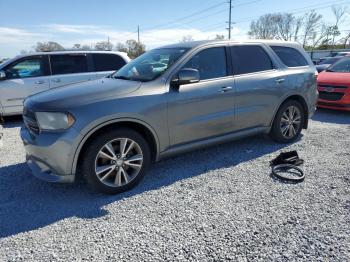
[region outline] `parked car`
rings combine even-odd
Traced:
[[[202,41],[173,44],[149,51],[129,63],[109,77],[44,92],[27,98],[24,104],[24,127],[20,130],[27,155],[27,162],[34,175],[48,181],[57,182],[72,182],[78,174],[83,174],[93,188],[106,193],[118,193],[129,189],[137,184],[144,175],[151,162],[190,150],[231,140],[261,133],[269,134],[275,141],[289,143],[298,138],[302,129],[307,127],[309,118],[314,112],[317,100],[316,71],[312,62],[300,45],[292,42],[266,41],[239,42],[227,41]],[[153,67],[160,62],[167,65]]]
[[[19,56],[6,61],[0,65],[0,115],[10,115],[21,114],[23,109],[23,101],[27,96],[54,88],[74,83],[101,78],[119,69],[130,61],[126,53],[120,52],[86,51],[65,51],[61,52],[48,52],[36,53]]]
[[[345,51],[341,52],[337,52],[333,55],[336,56],[350,56],[350,51]]]
[[[333,57],[327,57],[323,58],[321,62],[319,62],[316,66],[317,71],[320,72],[324,71],[325,70],[330,66],[341,59],[345,57],[342,56],[337,56]]]
[[[339,61],[331,66],[321,73],[319,75],[317,80],[318,84],[319,96],[317,107],[350,111],[350,57],[345,57]]]

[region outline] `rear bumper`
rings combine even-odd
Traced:
[[[72,172],[72,168],[74,153],[76,149],[77,145],[76,141],[80,141],[81,137],[80,133],[71,128],[68,132],[46,133],[42,133],[39,135],[34,135],[25,127],[21,127],[21,136],[26,153],[27,164],[32,172],[33,175],[43,180],[50,182],[69,183],[74,182],[75,176]]]

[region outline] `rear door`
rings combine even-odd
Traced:
[[[112,54],[104,53],[94,53],[90,55],[92,55],[92,59],[94,68],[95,73],[96,72],[95,76],[97,79],[100,78],[104,77],[118,70],[127,63],[125,61],[123,58],[116,54],[110,53]]]
[[[95,74],[90,67],[89,69],[88,63],[87,54],[83,53],[77,53],[73,54],[56,54],[50,55],[50,60],[52,75],[50,80],[51,88],[53,88],[69,84],[71,84],[95,79]]]
[[[284,92],[285,79],[282,72],[278,70],[267,51],[266,47],[254,44],[252,45],[234,45],[230,47],[236,88],[236,113],[235,124],[236,130],[265,126],[269,125],[279,101],[280,96]]]
[[[6,79],[1,81],[0,82],[0,100],[5,114],[18,114],[22,112],[24,99],[29,96],[49,89],[50,88],[48,60],[48,55],[38,55],[36,56],[29,56],[15,61],[4,68],[6,75]]]

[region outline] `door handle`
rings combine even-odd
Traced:
[[[61,81],[61,79],[57,79],[59,78],[51,80],[56,83],[60,83]]]
[[[46,82],[42,80],[39,80],[34,83],[36,84],[40,84],[38,85],[43,84]]]
[[[230,86],[226,86],[228,87],[223,87],[217,92],[221,93],[224,93],[232,90],[233,88]]]
[[[277,81],[275,82],[279,84],[284,82],[286,80],[283,78],[279,78],[274,81]]]

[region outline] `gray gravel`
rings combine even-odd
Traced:
[[[4,146],[0,151],[0,261],[80,261],[84,260],[119,261],[193,260],[202,261],[226,260],[249,261],[284,261],[289,260],[312,261],[350,261],[350,113],[321,110],[314,116],[309,128],[298,142],[287,146],[274,143],[265,137],[259,136],[188,154],[156,164],[139,186],[130,192],[115,196],[106,196],[92,192],[84,183],[69,185],[49,184],[32,177],[24,163],[24,153],[19,136],[19,122],[13,121],[4,126]],[[268,162],[282,151],[296,149],[306,161],[304,168],[306,175],[305,182],[298,184],[285,184],[270,177]]]

